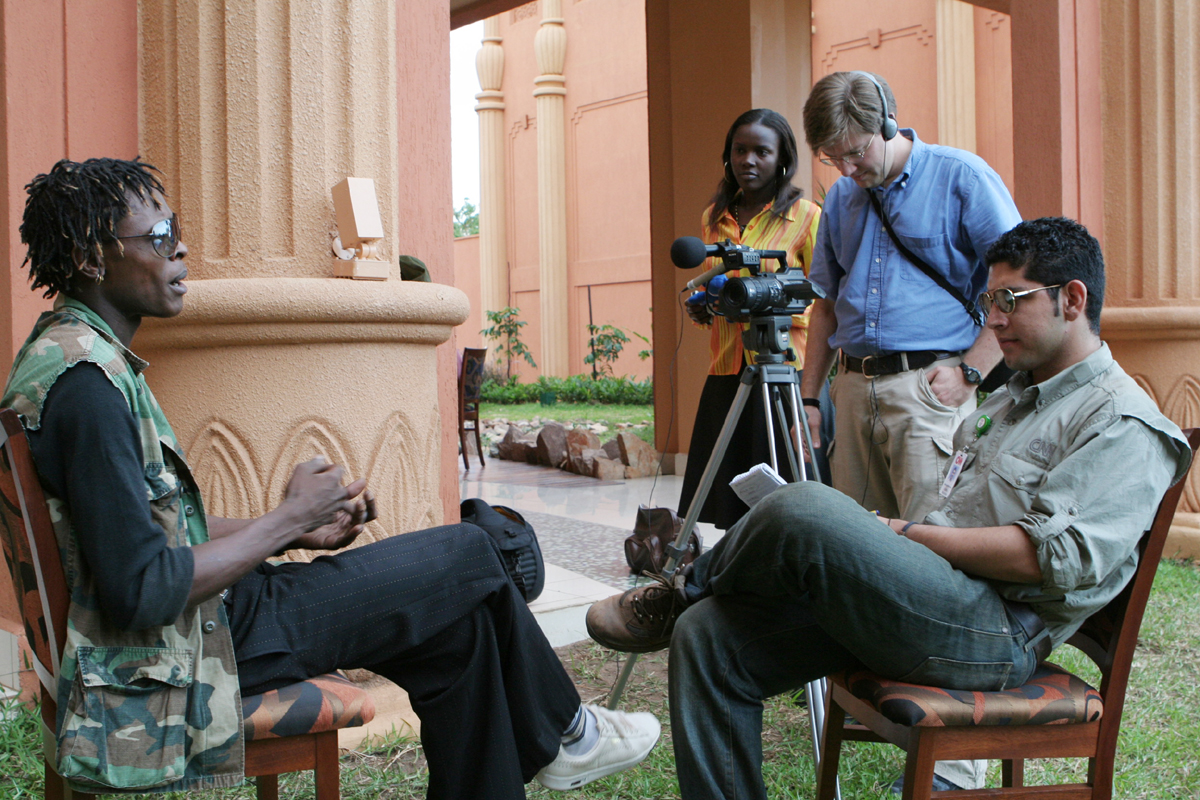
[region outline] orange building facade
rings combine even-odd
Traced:
[[[1110,281],[1102,333],[1126,367],[1179,424],[1200,425],[1200,383],[1194,378],[1200,282],[1191,261],[1198,213],[1194,191],[1186,191],[1197,145],[1190,126],[1197,116],[1196,94],[1189,89],[1200,28],[1196,10],[1183,0],[979,0],[971,4],[954,0],[665,0],[637,6],[598,0],[577,0],[554,7],[567,33],[562,82],[567,107],[577,109],[642,90],[622,69],[625,48],[644,24],[649,187],[649,244],[658,448],[685,456],[695,408],[708,366],[707,337],[687,324],[677,299],[690,273],[677,272],[666,255],[674,238],[693,234],[720,172],[719,155],[728,122],[749,107],[771,107],[786,115],[802,140],[801,111],[811,83],[833,70],[866,69],[885,75],[896,92],[900,125],[914,127],[924,140],[973,150],[995,167],[1011,190],[1024,218],[1063,214],[1083,221],[1105,246]],[[496,1],[465,4],[457,19],[465,23],[497,12],[483,47],[504,48],[503,83],[484,87],[480,105],[504,115],[505,146],[497,175],[503,186],[503,209],[505,298],[522,309],[533,348],[556,338],[571,341],[571,372],[583,371],[582,273],[572,265],[570,323],[551,335],[532,296],[541,286],[531,248],[543,234],[531,138],[523,154],[513,142],[537,118],[529,115],[538,81],[535,50],[547,3],[518,6]],[[567,136],[570,258],[587,259],[585,229],[613,216],[611,203],[588,219],[578,193],[590,194],[593,186],[638,186],[637,177],[609,172],[584,181],[588,151]],[[479,239],[456,243],[456,284],[474,299],[472,314],[482,316],[484,288],[489,237],[485,188]],[[1189,488],[1172,539],[1173,552],[1200,554],[1200,477]],[[819,199],[837,175],[814,161],[797,172],[807,197]],[[606,21],[594,31],[577,23],[601,7]],[[615,73],[612,90],[593,79]],[[589,92],[575,96],[576,76]],[[1164,155],[1171,154],[1171,169],[1160,169]],[[637,194],[621,195],[631,208]]]
[[[566,291],[565,325],[551,336],[568,344],[566,374],[592,373],[583,359],[588,355],[589,324],[618,326],[631,338],[614,366],[614,374],[645,378],[652,374],[653,362],[636,356],[650,346],[632,334],[650,337],[652,327],[646,70],[644,8],[639,0],[566,1],[560,9],[565,43],[561,149],[565,194],[562,199],[565,264]],[[515,361],[513,372],[528,381],[546,370],[544,337],[552,335],[543,324],[541,280],[543,224],[539,183],[545,168],[539,165],[538,62],[535,41],[545,16],[536,1],[509,10],[488,21],[487,47],[503,50],[499,86],[480,98],[480,106],[502,106],[491,111],[503,115],[499,148],[503,186],[492,202],[481,185],[481,240],[489,238],[488,224],[499,216],[503,238],[502,280],[496,307],[484,308],[481,280],[481,242],[475,237],[457,239],[454,254],[457,286],[472,299],[471,314],[456,336],[460,346],[486,346],[478,331],[487,325],[483,312],[508,305],[521,310],[522,340],[531,350],[539,369]],[[487,147],[487,131],[481,129],[481,147]],[[486,154],[481,160],[486,170],[489,164]]]
[[[481,200],[482,239],[467,236],[455,242],[456,285],[472,299],[472,312],[457,337],[463,346],[484,346],[485,311],[511,306],[521,310],[523,340],[542,367],[543,337],[569,342],[569,374],[587,373],[588,324],[609,324],[647,336],[651,328],[649,191],[645,4],[631,0],[588,1],[563,4],[560,18],[566,44],[563,62],[566,274],[569,288],[565,329],[552,334],[542,322],[540,243],[542,237],[537,94],[539,74],[535,37],[546,27],[544,9],[534,1],[489,19],[478,59],[483,186],[494,180],[501,190]],[[793,70],[818,77],[840,69],[867,69],[889,76],[905,124],[916,128],[927,141],[953,145],[979,153],[1003,175],[1011,190],[1013,173],[1010,33],[1009,15],[951,0],[911,0],[883,5],[868,0],[846,3],[817,0],[811,5],[812,31],[805,65],[791,52],[780,65],[760,65],[768,74]],[[719,138],[697,177],[715,187],[721,171],[720,142],[728,122],[700,110],[694,126],[699,139]],[[775,104],[791,121],[804,147],[800,113],[808,89],[790,75]],[[636,358],[641,342],[632,336],[614,371],[640,378],[650,375],[654,364]],[[806,196],[819,198],[837,175],[815,162],[800,172]],[[488,302],[483,277],[489,270],[502,272],[498,293]],[[525,381],[544,371],[519,361],[513,369]],[[501,141],[489,145],[487,126],[496,124]],[[497,263],[487,264],[488,244],[498,248]],[[695,209],[696,234],[706,195]],[[787,12],[799,20],[807,3]],[[488,114],[500,115],[502,122],[486,120]],[[863,28],[863,18],[878,27]]]
[[[525,381],[543,372],[543,338],[569,341],[569,373],[585,373],[589,321],[648,335],[652,323],[678,322],[677,297],[652,314],[647,91],[653,79],[646,62],[647,34],[647,5],[629,0],[577,0],[560,7],[566,43],[562,79],[565,90],[566,268],[570,289],[566,328],[551,332],[541,315],[539,141],[536,135],[538,77],[536,38],[544,26],[545,9],[535,1],[488,19],[478,59],[481,142],[481,235],[455,240],[455,282],[472,300],[470,317],[457,334],[460,345],[483,346],[484,311],[514,305],[528,324],[522,333],[540,368],[518,362],[513,369]],[[900,120],[928,141],[971,149],[994,166],[1013,190],[1011,17],[1005,12],[950,0],[907,0],[883,4],[867,0],[817,0],[763,5],[741,41],[738,27],[690,45],[703,60],[691,81],[698,91],[673,151],[689,165],[686,200],[676,195],[681,235],[698,235],[700,216],[720,178],[722,141],[731,119],[756,104],[775,108],[789,119],[806,154],[800,113],[812,82],[833,71],[864,68],[887,76],[897,97]],[[677,436],[665,443],[669,453],[686,451],[692,415],[707,366],[707,334],[685,324],[680,351],[687,364],[679,373]],[[807,157],[796,177],[807,197],[819,199],[838,173]],[[653,364],[635,358],[642,344],[635,339],[624,350],[614,372],[641,378],[652,373]],[[721,96],[750,80],[754,89],[740,107],[721,107]],[[656,356],[670,362],[680,329],[668,328],[669,348],[657,341]],[[500,131],[499,142],[488,143],[489,125]],[[729,66],[749,56],[746,73]],[[488,296],[489,273],[499,292]]]

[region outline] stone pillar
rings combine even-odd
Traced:
[[[1106,2],[1101,5],[1101,46],[1103,50],[1105,203],[1104,218],[1107,289],[1101,332],[1124,367],[1151,395],[1172,420],[1184,427],[1200,426],[1200,273],[1194,264],[1200,247],[1200,201],[1196,189],[1200,173],[1200,23],[1200,10],[1185,0],[1142,0],[1128,3]],[[1192,472],[1164,554],[1200,557],[1200,472]]]
[[[959,0],[936,0],[936,17],[938,128],[938,143],[976,153],[975,51],[974,7]]]
[[[189,292],[180,319],[146,321],[134,345],[152,364],[146,376],[168,412],[213,514],[235,517],[259,515],[278,503],[293,465],[318,454],[347,467],[348,478],[367,477],[380,499],[380,517],[360,542],[441,523],[440,470],[441,437],[436,348],[467,315],[466,297],[453,287],[399,281],[396,254],[424,252],[420,235],[400,241],[397,52],[396,10],[390,0],[366,0],[334,5],[313,0],[284,3],[197,3],[184,0],[145,0],[140,4],[141,152],[162,170],[189,247]],[[330,188],[347,176],[375,179],[384,226],[383,255],[393,266],[390,280],[365,282],[333,278],[331,242],[335,227]]]
[[[562,0],[541,0],[543,16],[541,25],[535,37],[535,55],[540,75],[535,79],[537,111],[539,233],[539,287],[541,318],[541,350],[539,366],[543,375],[566,377],[569,371],[568,300],[564,99],[566,93],[563,73],[566,47],[566,36],[561,9]]]
[[[475,59],[481,90],[476,96],[479,122],[480,160],[480,232],[479,237],[480,291],[482,324],[486,326],[486,312],[500,310],[510,305],[507,249],[505,133],[504,129],[505,103],[501,89],[504,69],[504,54],[498,16],[485,19],[482,46]]]
[[[1011,0],[1014,163],[1014,198],[1023,218],[1063,215],[1079,220],[1102,242],[1104,232],[1101,94],[1100,0]]]
[[[696,270],[678,270],[668,258],[672,242],[679,236],[697,236],[702,213],[722,172],[720,157],[728,124],[760,99],[769,100],[768,92],[754,90],[755,63],[770,63],[757,55],[750,0],[668,0],[646,4],[646,19],[650,200],[653,329],[655,397],[656,449],[669,454],[687,453],[698,403],[710,364],[709,341],[693,329],[677,343],[678,330],[691,327],[677,301],[685,283],[696,275]],[[719,32],[720,67],[714,71],[714,32]],[[686,467],[685,459],[672,460],[677,475]],[[719,73],[720,80],[697,80],[697,76]],[[674,358],[661,355],[678,351]]]
[[[751,42],[751,99],[747,108],[770,108],[785,116],[798,139],[799,157],[793,183],[802,189],[806,199],[815,198],[811,159],[804,141],[802,111],[812,86],[812,0],[751,0],[748,5]]]

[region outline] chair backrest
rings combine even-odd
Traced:
[[[1168,533],[1187,480],[1187,473],[1165,493],[1150,528],[1143,536],[1139,544],[1139,562],[1133,577],[1122,591],[1102,609],[1091,616],[1068,641],[1089,656],[1100,667],[1102,678],[1100,689],[1104,705],[1104,719],[1119,722],[1137,640],[1148,599],[1163,551]],[[1200,427],[1183,431],[1194,453],[1200,445]]]
[[[460,401],[466,404],[477,403],[480,399],[484,368],[487,350],[480,348],[465,348],[463,352],[462,366],[459,377]]]
[[[0,535],[34,660],[33,667],[44,689],[43,699],[54,698],[55,682],[66,634],[69,594],[57,543],[47,507],[23,427],[16,412],[11,409],[2,409],[0,413],[0,510]],[[53,703],[43,702],[43,716],[50,712],[53,726]]]

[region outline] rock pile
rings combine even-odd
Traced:
[[[660,455],[652,446],[630,431],[619,432],[616,437],[602,444],[594,428],[603,426],[573,427],[569,429],[557,422],[547,422],[540,430],[526,433],[511,424],[496,447],[495,456],[501,459],[544,465],[603,480],[617,480],[652,476],[657,466]]]

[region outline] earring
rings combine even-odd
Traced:
[[[98,271],[95,278],[95,282],[98,286],[103,283],[105,277],[103,271]]]

